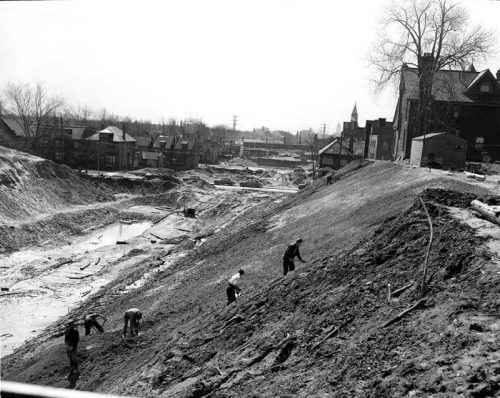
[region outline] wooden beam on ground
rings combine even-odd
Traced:
[[[416,309],[421,307],[425,302],[427,300],[423,299],[420,299],[419,301],[412,306],[405,310],[387,322],[383,325],[384,328],[400,320],[401,319],[410,312]]]
[[[311,348],[314,350],[322,344],[323,342],[332,337],[339,332],[340,329],[350,323],[354,320],[354,317],[352,316],[350,317],[340,325],[337,327],[336,327],[331,331],[323,338]]]
[[[500,206],[489,206],[485,204],[478,200],[473,200],[471,203],[472,208],[482,215],[488,220],[500,226]]]
[[[396,297],[400,295],[403,292],[413,286],[415,282],[411,282],[411,283],[403,287],[392,292],[391,295],[392,297]]]

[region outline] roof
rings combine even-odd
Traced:
[[[20,137],[24,137],[26,136],[20,122],[18,119],[11,117],[3,117],[2,119],[9,128],[13,131],[16,136]]]
[[[474,82],[480,79],[488,70],[483,71],[479,73],[474,71],[444,70],[440,70],[435,73],[433,88],[433,93],[435,101],[459,102],[470,103],[474,101],[468,97],[464,93],[469,86]],[[408,99],[418,100],[418,77],[416,68],[406,68],[402,70],[403,81],[406,93]]]
[[[110,126],[106,128],[87,138],[87,140],[95,141],[99,141],[101,139],[99,138],[101,133],[109,134],[113,134],[113,137],[112,142],[117,142],[115,143],[124,142],[137,142],[137,140],[131,136],[125,133],[120,129],[114,126]]]
[[[70,128],[72,131],[72,140],[80,140],[82,139],[85,128],[86,127],[63,127],[66,128]]]
[[[439,133],[434,133],[424,134],[424,135],[413,138],[414,141],[422,141],[427,139],[434,138],[441,136],[447,135],[457,140],[458,141],[466,141],[466,140],[462,138],[446,132],[437,132]]]
[[[147,136],[137,136],[139,137],[135,137],[135,138],[137,142],[137,146],[148,147],[151,142],[151,138]]]
[[[143,151],[141,155],[143,160],[158,160],[158,158],[162,155],[161,152],[149,152]]]
[[[159,148],[161,142],[165,142],[165,149],[170,149],[172,144],[174,143],[174,139],[176,140],[175,143],[175,147],[171,149],[174,149],[179,149],[181,146],[181,141],[180,137],[164,136],[162,135],[157,137],[154,143],[154,148]]]
[[[336,144],[339,144],[340,146],[340,143],[338,139],[336,139],[325,146],[318,151],[318,155],[320,155],[327,151],[329,149]],[[343,144],[342,147],[348,151],[350,151],[348,147],[347,146]]]

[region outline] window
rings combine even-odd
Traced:
[[[74,149],[78,149],[79,148],[79,144],[81,144],[77,141],[73,141],[73,147]]]
[[[61,163],[64,159],[64,153],[62,152],[55,152],[55,160],[57,161],[61,161]]]
[[[64,148],[64,141],[62,140],[55,140],[55,147],[58,148]]]
[[[478,136],[475,141],[475,149],[479,151],[484,149],[484,137]]]
[[[491,93],[491,87],[490,83],[486,82],[481,84],[479,90],[481,94],[487,94]]]
[[[344,166],[348,163],[346,159],[341,159],[340,161],[340,165],[343,166]]]
[[[115,162],[115,156],[113,155],[106,155],[105,158],[105,165],[109,167],[110,167],[114,166]]]

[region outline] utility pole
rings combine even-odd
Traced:
[[[98,147],[97,158],[98,176],[101,174],[100,173],[100,142],[98,138],[97,143]]]

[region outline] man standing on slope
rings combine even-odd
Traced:
[[[106,318],[102,315],[97,313],[91,313],[93,314],[89,314],[84,318],[85,334],[86,335],[90,335],[92,327],[96,327],[95,328],[99,333],[103,333],[104,331],[102,326],[97,322],[96,318],[100,317],[104,319],[106,322]]]
[[[239,288],[238,283],[241,278],[244,274],[244,270],[240,269],[237,273],[232,276],[229,281],[229,285],[226,290],[228,300],[227,305],[231,304],[231,303],[236,301],[236,294],[240,295],[239,294],[241,291],[240,286]]]
[[[294,271],[295,269],[294,258],[297,257],[302,263],[306,262],[301,258],[299,248],[303,241],[303,239],[299,238],[301,239],[297,239],[295,243],[288,246],[283,256],[283,275],[286,276],[289,271]]]
[[[73,321],[69,321],[66,326],[65,337],[65,342],[67,355],[69,360],[71,369],[70,376],[72,376],[76,371],[77,375],[79,373],[77,359],[77,346],[79,342],[79,333],[77,329],[75,329]]]
[[[139,320],[142,319],[142,313],[139,309],[135,308],[134,308],[127,310],[124,316],[124,322],[123,335],[125,339],[127,336],[127,331],[129,320],[130,322],[130,335],[133,337],[138,335],[139,324]]]

